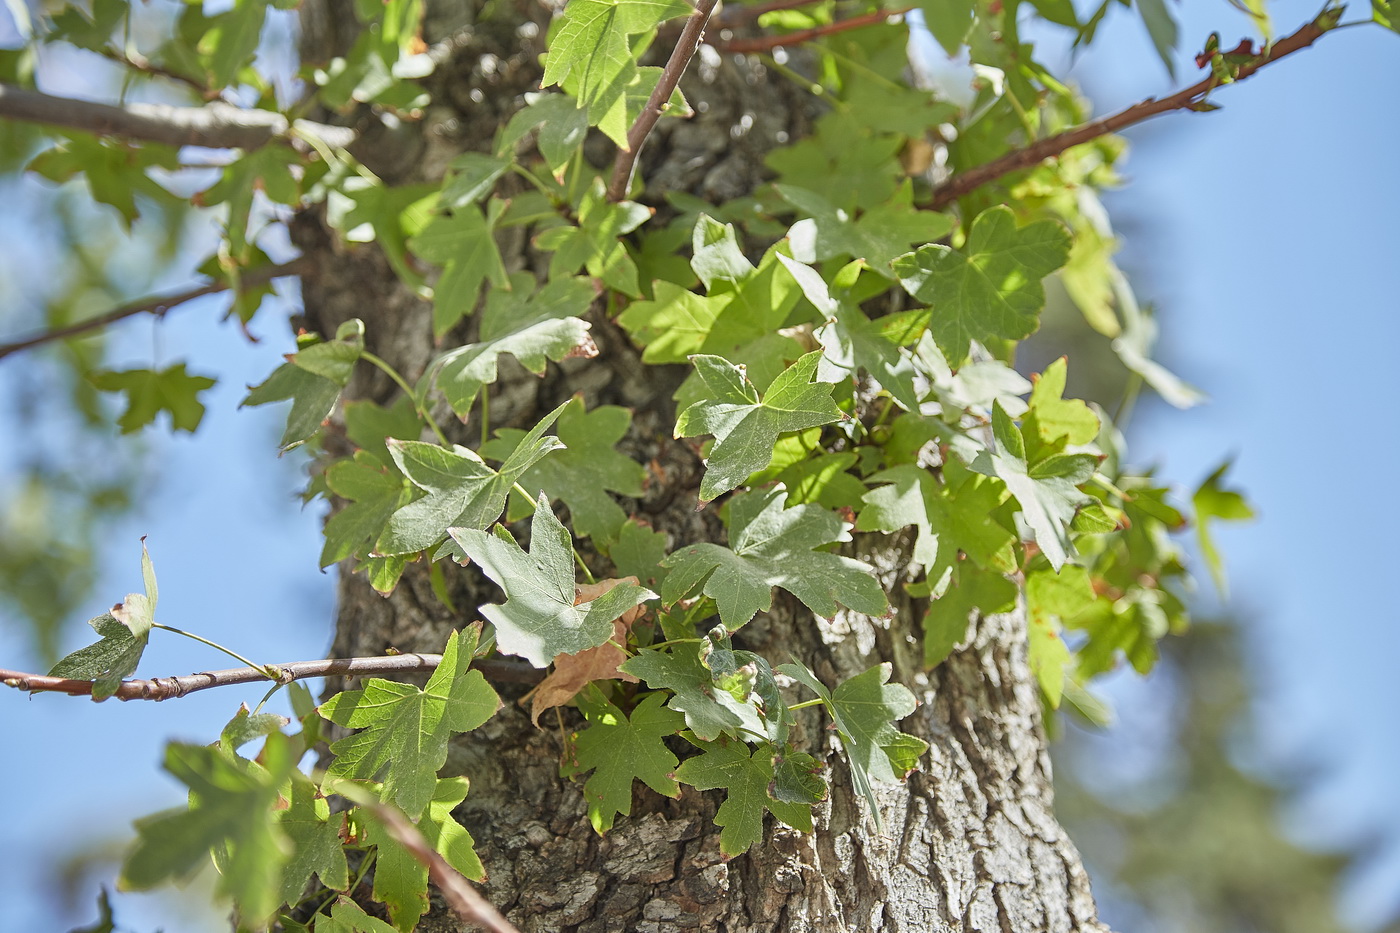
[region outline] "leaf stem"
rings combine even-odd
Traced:
[[[258,664],[248,659],[229,648],[191,632],[171,626],[152,622],[152,628],[163,630],[189,638],[219,651],[239,661],[245,665],[261,672],[270,680],[278,680],[276,668],[270,665],[266,666]]]
[[[421,420],[428,424],[440,442],[445,447],[452,447],[451,443],[426,408],[424,403],[399,373],[389,364],[381,358],[367,350],[361,350],[361,358],[381,369],[388,376],[401,388],[412,402]]]
[[[787,708],[789,712],[793,712],[808,708],[815,706],[824,705],[826,701],[820,697],[788,706]]]

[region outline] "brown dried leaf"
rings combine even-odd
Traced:
[[[638,682],[637,678],[617,669],[628,657],[617,645],[624,644],[631,626],[646,610],[642,604],[625,612],[615,623],[612,641],[573,655],[561,655],[554,660],[554,668],[530,695],[532,721],[538,726],[538,716],[545,710],[567,704],[589,683],[596,680],[620,679],[630,683]],[[576,587],[575,605],[590,602],[622,583],[639,584],[635,575],[619,579],[603,579],[594,584],[584,584]]]

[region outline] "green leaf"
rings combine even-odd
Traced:
[[[927,27],[949,56],[956,56],[961,48],[972,26],[974,11],[977,5],[975,0],[920,0],[918,6],[923,12]]]
[[[222,750],[231,755],[244,745],[256,739],[278,732],[290,722],[286,717],[269,713],[251,713],[245,702],[221,731],[219,745]]]
[[[949,656],[955,647],[966,640],[974,611],[983,616],[1011,611],[1015,608],[1019,592],[1015,583],[1000,572],[979,569],[965,563],[954,565],[948,584],[940,596],[930,601],[922,623],[924,634],[924,665],[931,670]]]
[[[607,492],[636,497],[641,496],[646,473],[642,465],[614,449],[614,445],[626,435],[631,418],[629,410],[615,406],[601,406],[585,413],[582,398],[575,398],[565,406],[558,420],[557,433],[565,448],[539,462],[522,475],[520,482],[524,488],[542,490],[549,498],[562,500],[570,509],[572,526],[577,535],[605,544],[615,538],[628,516]],[[482,446],[481,454],[499,460],[507,459],[523,440],[525,432],[503,428],[494,440]],[[533,503],[526,502],[518,514],[514,504],[522,499],[517,493],[512,504],[511,521],[533,510]]]
[[[637,66],[629,42],[629,36],[652,32],[662,21],[691,13],[690,7],[681,0],[572,0],[565,8],[550,41],[541,87],[562,84],[568,79],[581,104],[589,108],[591,119],[619,145],[626,147],[625,95],[627,86],[636,79]]]
[[[124,602],[117,605],[109,612],[88,621],[101,640],[61,658],[49,672],[50,676],[94,681],[92,697],[97,701],[111,697],[120,686],[123,679],[135,672],[148,641],[158,600],[158,588],[153,566],[143,539],[141,560],[144,594],[129,593]]]
[[[1083,401],[1075,399],[1067,400],[1062,399],[1067,377],[1067,361],[1063,356],[1049,365],[1039,377],[1035,378],[1030,400],[1030,414],[1026,423],[1033,424],[1041,441],[1048,445],[1060,444],[1083,445],[1090,443],[1097,437],[1100,425],[1098,418]]]
[[[826,323],[815,331],[814,336],[822,346],[823,353],[817,375],[819,380],[836,382],[855,378],[859,369],[866,370],[907,412],[919,409],[919,394],[915,386],[915,370],[911,359],[905,351],[884,336],[878,322],[871,321],[860,309],[847,300],[834,296],[821,276],[809,266],[779,255],[780,260],[799,285],[807,298],[826,319]]]
[[[1041,220],[1018,228],[1014,213],[1003,205],[983,211],[974,221],[963,252],[934,243],[896,260],[893,266],[904,288],[917,299],[933,306],[928,327],[940,349],[955,368],[968,357],[970,343],[1022,339],[1035,331],[1045,299],[1041,279],[1066,263],[1071,243],[1067,230],[1055,220]]]
[[[682,714],[662,706],[666,694],[653,692],[643,697],[629,716],[603,697],[596,687],[591,687],[588,695],[580,695],[580,704],[591,724],[574,737],[574,746],[578,773],[594,769],[584,786],[590,820],[595,830],[601,834],[612,828],[617,814],[631,815],[633,779],[641,780],[654,791],[668,797],[678,797],[681,792],[673,774],[679,761],[666,747],[661,739],[679,732],[686,722]]]
[[[715,599],[724,625],[732,632],[771,606],[774,585],[791,592],[816,614],[831,619],[841,607],[876,617],[888,611],[884,592],[868,564],[846,557],[814,549],[850,539],[849,525],[817,505],[782,506],[787,491],[779,488],[737,496],[729,506],[729,548],[706,542],[689,545],[670,555],[663,564],[671,569],[662,587],[662,600],[667,606],[699,591]]]
[[[477,152],[467,152],[453,160],[450,166],[452,174],[442,187],[442,203],[445,208],[455,210],[468,204],[477,203],[491,192],[495,183],[509,168],[511,163],[508,159],[500,158]]]
[[[409,249],[421,259],[445,266],[434,288],[433,330],[435,335],[441,337],[461,319],[475,309],[481,285],[486,281],[499,288],[511,287],[493,232],[504,202],[493,200],[491,217],[484,216],[475,205],[466,205],[438,215],[416,236],[407,241]]]
[[[266,145],[248,152],[227,166],[218,182],[195,197],[198,204],[208,207],[228,203],[226,225],[232,256],[244,264],[252,257],[255,248],[248,236],[255,192],[261,190],[273,201],[296,206],[302,194],[299,177],[293,170],[301,166],[298,155],[288,147],[277,145]]]
[[[377,847],[372,897],[387,905],[391,919],[401,933],[413,930],[428,906],[428,868],[391,837],[379,822],[362,810],[357,812],[366,820],[365,835],[368,842]],[[474,841],[469,832],[452,817],[451,813],[466,797],[469,785],[465,777],[438,780],[422,817],[417,820],[417,829],[431,847],[445,858],[451,866],[468,878],[479,882],[485,878],[485,871],[475,851]]]
[[[720,850],[725,857],[733,857],[746,851],[762,837],[763,816],[765,808],[786,824],[805,832],[813,831],[810,804],[781,802],[769,796],[768,789],[774,780],[773,747],[765,745],[751,752],[741,741],[727,741],[702,744],[703,754],[683,761],[676,772],[676,779],[702,790],[726,789],[726,798],[716,814],[715,823],[721,827]]]
[[[351,556],[367,556],[368,549],[384,530],[392,514],[412,500],[412,487],[396,469],[384,469],[367,451],[357,451],[353,459],[336,461],[325,473],[326,485],[334,494],[346,500],[346,504],[332,514],[323,527],[325,542],[319,564],[325,567]]]
[[[222,852],[216,892],[233,898],[243,919],[251,925],[260,925],[281,902],[281,872],[291,848],[280,826],[277,811],[280,790],[295,768],[285,736],[271,735],[259,764],[229,755],[216,748],[172,743],[166,747],[164,769],[190,789],[190,805],[137,820],[137,840],[123,862],[119,886],[126,890],[146,890],[165,882],[186,880],[207,864],[211,849]]]
[[[202,419],[206,407],[198,400],[198,394],[214,386],[215,380],[207,377],[188,375],[184,364],[180,363],[158,372],[145,369],[97,372],[88,378],[101,391],[126,393],[127,408],[117,421],[124,434],[132,433],[154,422],[162,410],[170,413],[172,429],[194,433]]]
[[[318,793],[315,785],[298,772],[292,774],[290,798],[286,809],[278,810],[277,815],[280,828],[292,844],[292,854],[283,868],[280,898],[287,904],[298,903],[313,875],[317,875],[323,885],[334,890],[345,890],[349,884],[348,868],[340,834],[345,822],[343,813],[331,813],[328,800]]]
[[[300,445],[315,434],[330,415],[364,348],[364,325],[356,319],[340,325],[335,340],[321,342],[315,337],[308,337],[297,353],[287,356],[288,362],[278,367],[266,381],[251,389],[239,407],[250,407],[288,399],[293,402],[280,443],[284,451]]]
[[[368,915],[358,904],[344,896],[340,896],[333,903],[329,914],[320,912],[315,918],[314,933],[395,933],[395,928],[386,922]]]
[[[537,667],[545,667],[561,654],[574,654],[604,643],[613,635],[613,622],[627,610],[657,596],[639,585],[623,583],[583,605],[575,605],[575,575],[570,535],[549,508],[548,499],[541,493],[531,525],[531,551],[527,554],[503,528],[495,536],[470,528],[452,528],[449,533],[467,555],[506,592],[507,602],[479,607],[482,614],[496,626],[497,647],[501,652],[523,656]]]
[[[537,374],[544,373],[547,359],[557,361],[573,356],[597,355],[589,335],[589,324],[580,319],[596,296],[586,279],[570,277],[552,279],[532,295],[535,277],[526,271],[512,276],[510,291],[490,291],[483,313],[478,342],[454,349],[435,362],[433,381],[460,417],[467,417],[482,387],[497,381],[499,354],[510,353],[528,370]]]
[[[887,278],[893,277],[891,266],[896,258],[910,251],[911,247],[931,243],[948,235],[953,225],[953,217],[944,213],[917,210],[912,205],[912,186],[906,183],[889,202],[867,210],[857,219],[816,192],[790,185],[780,184],[773,186],[782,198],[806,215],[791,227],[788,234],[794,257],[810,263],[843,256],[866,261],[868,266]]]
[[[628,518],[621,527],[615,539],[608,544],[607,555],[614,565],[617,577],[636,576],[644,585],[654,585],[663,580],[667,572],[661,565],[667,553],[667,536],[664,532],[656,531],[642,524],[636,518]]]
[[[151,168],[161,168],[173,171],[179,168],[178,150],[173,147],[150,143],[136,144],[110,137],[96,137],[82,133],[64,136],[57,146],[39,153],[28,165],[28,169],[60,184],[81,173],[85,178],[94,200],[114,207],[120,213],[127,230],[140,215],[136,200],[137,193],[147,196],[159,203],[169,203],[171,195],[146,174]]]
[[[669,690],[673,694],[667,704],[669,708],[684,714],[686,726],[697,736],[707,741],[717,739],[721,733],[737,736],[745,730],[762,734],[763,727],[756,708],[747,698],[739,699],[717,685],[712,670],[703,663],[699,645],[693,642],[682,642],[671,647],[670,651],[642,649],[618,669],[641,679],[654,690]]]
[[[558,177],[586,136],[588,125],[588,111],[568,94],[526,94],[527,106],[515,114],[498,136],[496,151],[499,156],[510,152],[514,145],[535,127],[540,127],[536,143],[550,170]]]
[[[1063,625],[1097,600],[1086,570],[1082,567],[1066,566],[1058,573],[1039,571],[1029,575],[1026,584],[1026,597],[1028,620],[1028,661],[1051,708],[1058,708],[1065,685],[1065,668],[1073,658],[1061,635]]]
[[[637,269],[621,238],[647,221],[652,216],[652,209],[637,202],[625,201],[614,203],[608,200],[602,180],[597,178],[583,196],[578,209],[579,226],[555,226],[537,235],[536,244],[540,249],[554,251],[549,270],[550,279],[556,279],[571,275],[582,267],[610,288],[633,297],[641,296]],[[576,3],[592,0],[572,0]]]
[[[1198,543],[1202,556],[1210,570],[1215,585],[1222,598],[1228,598],[1228,584],[1223,561],[1214,542],[1210,526],[1213,520],[1239,521],[1252,519],[1255,513],[1242,495],[1223,486],[1224,475],[1232,465],[1232,461],[1227,460],[1205,480],[1193,495],[1193,506]]]
[[[743,483],[750,474],[769,465],[778,435],[835,422],[842,416],[831,396],[834,384],[813,381],[822,353],[807,353],[772,382],[762,400],[741,369],[718,356],[696,355],[691,358],[707,390],[706,397],[688,407],[679,417],[674,431],[677,438],[709,433],[716,437],[706,462],[706,473],[701,483],[700,500],[709,501]]]
[[[1166,0],[1135,0],[1135,5],[1159,56],[1170,76],[1174,77],[1175,72],[1173,56],[1178,43],[1178,25],[1167,5]]]
[[[848,471],[856,464],[858,457],[853,453],[822,454],[804,459],[783,469],[774,478],[788,490],[786,504],[790,506],[814,503],[833,510],[845,508],[858,509],[865,491],[864,484]]]
[[[556,437],[544,435],[562,409],[562,405],[539,422],[516,447],[499,471],[490,470],[475,452],[458,446],[448,449],[424,442],[389,440],[388,447],[396,466],[427,495],[395,510],[374,548],[378,554],[387,556],[415,553],[442,541],[451,527],[482,530],[499,518],[512,485],[534,462],[562,446]]]
[[[232,83],[239,70],[252,59],[258,47],[267,7],[266,0],[235,0],[232,9],[213,17],[199,44],[199,52],[206,57],[211,87],[222,88]]]
[[[1054,455],[1034,464],[1027,464],[1025,440],[998,401],[994,408],[995,448],[981,451],[970,467],[974,471],[1001,479],[1021,507],[1021,512],[1037,544],[1055,569],[1059,570],[1075,552],[1070,537],[1070,527],[1079,506],[1094,501],[1077,487],[1089,480],[1097,466],[1097,458],[1090,455]]]
[[[424,689],[378,678],[369,679],[362,689],[341,692],[319,706],[321,716],[344,727],[363,730],[332,744],[331,774],[370,781],[383,772],[383,799],[395,801],[412,819],[420,816],[437,788],[436,773],[446,762],[448,740],[451,734],[471,731],[489,719],[502,703],[479,671],[468,669],[476,649],[480,628],[475,626],[449,636],[441,662]]]
[[[1014,534],[995,520],[993,513],[1007,497],[1004,487],[994,481],[970,474],[952,462],[944,466],[944,483],[940,483],[929,470],[903,463],[870,476],[869,482],[884,484],[864,494],[865,507],[857,519],[856,530],[892,532],[912,524],[920,531],[911,556],[936,578],[933,568],[950,566],[954,561],[954,549],[964,552],[979,566],[1009,572],[1015,569]]]

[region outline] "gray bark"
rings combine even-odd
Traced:
[[[859,555],[876,566],[896,609],[888,620],[846,614],[822,621],[782,595],[735,639],[779,662],[797,656],[830,684],[886,660],[923,704],[901,727],[932,743],[921,770],[902,785],[878,788],[888,835],[877,835],[815,710],[800,712],[799,733],[830,763],[831,798],[818,809],[818,830],[809,837],[770,822],[763,842],[741,858],[723,860],[712,820],[721,795],[686,788],[677,801],[637,788],[632,814],[601,839],[590,828],[581,789],[557,776],[563,745],[556,729],[536,729],[515,702],[524,688],[500,685],[507,705],[489,724],[462,740],[448,766],[468,775],[473,787],[458,816],[472,833],[489,874],[483,893],[523,931],[890,931],[1006,933],[1101,931],[1080,856],[1053,816],[1049,762],[1035,682],[1028,667],[1024,617],[1020,613],[976,620],[967,642],[933,672],[922,671],[918,606],[903,595],[909,541],[883,538],[856,542]],[[587,405],[622,404],[635,411],[628,453],[660,466],[643,499],[624,504],[670,536],[672,546],[722,536],[712,510],[695,511],[701,463],[693,448],[670,438],[675,413],[669,396],[685,373],[643,366],[626,336],[595,310],[592,320],[600,357],[553,367],[544,380],[514,371],[492,390],[493,426],[527,425],[573,391],[583,391]],[[641,157],[648,198],[675,187],[718,201],[749,190],[762,178],[761,157],[784,132],[792,139],[804,131],[813,105],[800,91],[751,62],[697,63],[684,86],[689,99],[706,105],[693,122],[663,121]],[[434,82],[435,106],[420,126],[390,132],[359,126],[371,167],[398,182],[431,176],[461,148],[481,148],[537,80],[538,40],[522,40],[514,22],[498,20],[475,29],[438,23],[452,49]],[[347,317],[365,318],[370,348],[415,378],[432,354],[429,308],[402,289],[376,249],[339,243],[310,212],[298,218],[293,232],[314,268],[304,277],[305,325],[326,334]],[[392,598],[381,598],[361,579],[342,572],[334,656],[440,649],[448,631],[477,618],[475,608],[500,594],[472,568],[450,568],[448,581],[461,612],[452,613],[431,594],[424,566],[413,565]],[[325,25],[345,23],[318,2],[303,6],[309,57],[320,57],[349,41]],[[366,366],[351,394],[388,399],[393,386]],[[459,930],[462,925],[435,900],[422,931]],[[535,267],[523,237],[502,244],[509,265]],[[746,134],[731,133],[745,113],[754,121]],[[548,15],[521,4],[513,15]]]

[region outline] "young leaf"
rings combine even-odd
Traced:
[[[646,473],[642,465],[613,449],[626,433],[632,416],[628,410],[617,406],[601,406],[585,413],[582,398],[575,398],[563,410],[558,420],[557,433],[565,448],[540,461],[522,476],[520,482],[525,488],[543,490],[550,498],[562,500],[569,508],[575,533],[605,544],[616,537],[628,516],[607,492],[636,497],[641,495]],[[503,428],[496,438],[481,447],[481,454],[496,459],[507,459],[524,437],[524,432]],[[511,508],[511,520],[528,514],[533,506],[517,494]]]
[[[621,671],[640,678],[655,690],[668,690],[672,692],[668,707],[684,714],[686,726],[697,736],[707,741],[716,739],[723,733],[736,736],[745,730],[763,734],[762,722],[754,705],[745,699],[741,700],[716,685],[713,673],[702,661],[698,646],[693,643],[680,643],[668,650],[643,650],[619,667]]]
[[[715,599],[724,625],[732,632],[771,606],[773,586],[779,586],[795,595],[816,614],[830,618],[843,606],[866,615],[881,615],[888,609],[884,592],[868,564],[846,557],[814,549],[850,539],[850,526],[829,512],[813,504],[784,508],[785,490],[779,487],[736,497],[730,507],[729,548],[705,542],[687,546],[669,556],[663,564],[671,569],[662,586],[662,601],[669,606],[698,591]]]
[[[535,240],[540,249],[553,251],[549,273],[551,280],[572,276],[581,266],[610,288],[633,297],[641,295],[636,266],[620,238],[638,227],[651,217],[652,209],[637,202],[627,201],[616,203],[608,201],[602,180],[596,179],[584,195],[578,209],[579,226],[556,226],[542,232]]]
[[[413,819],[423,812],[434,792],[437,772],[445,763],[449,735],[473,730],[490,718],[502,703],[479,671],[468,670],[477,644],[479,626],[450,636],[441,662],[424,688],[372,677],[362,689],[340,692],[318,708],[322,717],[343,726],[363,730],[332,744],[331,751],[336,757],[329,768],[332,774],[370,781],[383,771],[384,799],[394,801]]]
[[[769,465],[778,435],[835,422],[842,416],[831,396],[835,384],[812,381],[823,354],[816,352],[806,354],[774,380],[762,400],[740,368],[717,356],[701,355],[690,357],[706,389],[706,396],[683,411],[677,421],[674,435],[679,438],[708,433],[715,436],[701,484],[700,499],[707,502],[743,483],[749,475]]]
[[[167,746],[164,768],[190,789],[190,806],[161,813],[136,821],[138,838],[123,862],[119,886],[126,890],[145,890],[167,881],[187,879],[207,864],[211,850],[222,851],[216,891],[233,898],[242,917],[254,926],[263,922],[281,902],[281,871],[291,850],[276,816],[280,789],[295,768],[284,735],[271,735],[259,763],[231,756],[216,748],[173,743]]]
[[[650,693],[644,696],[628,716],[594,688],[587,700],[579,698],[591,725],[574,736],[575,759],[578,773],[594,769],[584,786],[590,821],[600,835],[612,828],[617,814],[630,815],[634,779],[641,780],[654,791],[668,797],[678,797],[681,792],[674,776],[678,760],[661,740],[682,730],[686,721],[681,713],[663,707],[664,693]]]
[[[124,602],[116,605],[110,612],[90,620],[88,624],[97,632],[101,640],[61,658],[50,671],[49,676],[94,681],[92,697],[96,700],[106,699],[114,694],[124,679],[135,671],[148,642],[158,598],[157,582],[149,555],[143,540],[142,563],[144,594],[129,593]]]
[[[676,771],[676,779],[702,790],[725,788],[727,797],[716,814],[715,823],[721,827],[720,848],[724,856],[733,857],[746,851],[761,838],[764,810],[768,810],[781,821],[804,832],[812,832],[811,804],[781,802],[768,795],[768,789],[774,781],[773,748],[765,744],[751,752],[742,742],[726,740],[701,745],[704,754],[685,760]]]
[[[198,400],[199,393],[215,385],[215,379],[187,374],[184,362],[158,372],[146,369],[98,372],[89,379],[99,390],[110,392],[125,392],[128,407],[118,420],[123,434],[132,433],[153,422],[162,410],[170,413],[172,429],[194,433],[201,421],[206,407]]]
[[[1210,523],[1215,519],[1234,521],[1248,520],[1254,517],[1254,512],[1242,495],[1223,486],[1223,477],[1232,465],[1232,461],[1226,461],[1202,483],[1193,496],[1193,504],[1198,543],[1218,591],[1223,598],[1228,596],[1228,586],[1223,562],[1210,531]]]
[[[487,467],[473,450],[455,446],[451,450],[423,442],[391,440],[388,445],[391,456],[404,475],[427,494],[394,512],[374,548],[379,555],[398,555],[414,553],[442,541],[450,527],[484,529],[500,516],[513,483],[533,464],[552,451],[562,447],[557,438],[543,435],[561,412],[563,405],[536,424],[496,472]]]
[[[334,340],[322,342],[313,336],[302,341],[298,352],[287,357],[288,362],[278,367],[266,381],[250,390],[240,407],[261,405],[290,398],[293,403],[280,444],[284,451],[300,445],[316,433],[330,415],[364,348],[364,324],[356,318],[341,325]]]
[[[488,295],[482,319],[478,342],[454,349],[436,361],[433,381],[459,416],[466,419],[481,388],[497,380],[497,356],[508,352],[532,373],[543,374],[547,359],[558,361],[574,355],[596,355],[588,335],[590,325],[578,317],[585,313],[596,295],[586,279],[568,277],[553,279],[531,296],[535,277],[526,271],[512,276],[510,291],[492,290]]]
[[[974,221],[963,252],[938,244],[927,245],[894,261],[894,268],[904,288],[917,299],[934,306],[928,326],[939,348],[955,368],[967,358],[971,341],[986,343],[1002,340],[1018,340],[1034,333],[1045,298],[1040,279],[1066,263],[1072,240],[1064,227],[1053,220],[1041,220],[1018,228],[1014,213],[1003,205],[983,211]]]
[[[635,584],[621,584],[591,602],[575,605],[575,574],[570,535],[549,508],[548,499],[541,493],[531,525],[531,551],[527,554],[503,528],[494,536],[472,528],[452,528],[448,531],[466,555],[506,592],[507,602],[479,607],[483,615],[495,625],[498,651],[524,657],[537,667],[544,667],[561,654],[574,654],[603,643],[613,634],[613,623],[628,610],[657,595]]]

